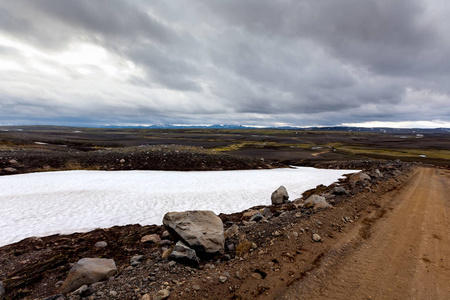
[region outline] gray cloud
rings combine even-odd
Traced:
[[[149,1],[134,0],[124,1],[16,0],[0,3],[0,60],[7,62],[6,67],[0,69],[0,122],[12,123],[29,118],[29,122],[78,122],[86,124],[110,123],[242,123],[268,125],[287,123],[294,125],[321,125],[374,121],[402,121],[437,120],[450,121],[450,88],[448,84],[450,39],[446,33],[450,28],[446,12],[450,12],[450,5],[443,1],[408,0],[270,1]],[[81,51],[76,46],[82,44],[96,46],[98,60],[74,58],[70,51]]]

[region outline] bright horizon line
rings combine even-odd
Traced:
[[[102,124],[93,125],[85,124],[8,124],[0,124],[1,127],[33,126],[51,126],[74,127],[99,128],[106,127],[149,127],[157,125],[163,126],[192,127],[204,127],[217,125],[224,126],[239,126],[251,128],[272,128],[283,127],[308,128],[341,127],[350,127],[373,128],[413,129],[427,129],[450,128],[450,122],[437,120],[435,121],[406,121],[392,122],[374,121],[355,123],[343,123],[332,125],[299,125],[284,123],[279,123],[272,125],[250,124],[238,124],[196,123],[189,124],[171,123],[151,123],[147,124],[137,123]]]

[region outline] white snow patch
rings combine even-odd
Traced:
[[[119,225],[134,224],[138,223],[142,225],[161,224],[164,214],[169,211],[204,210],[213,210],[216,214],[238,212],[257,205],[270,205],[272,192],[283,184],[287,189],[291,200],[299,198],[304,191],[320,184],[330,185],[344,174],[355,172],[350,170],[327,170],[300,167],[291,169],[181,172],[171,171],[70,171],[25,174],[0,177],[0,247],[33,236],[45,236],[58,233],[66,234]]]

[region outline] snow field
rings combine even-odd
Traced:
[[[299,198],[304,191],[320,184],[328,185],[334,182],[344,174],[355,172],[350,170],[325,170],[302,167],[289,169],[181,172],[173,171],[68,171],[25,174],[0,177],[0,247],[33,236],[45,236],[58,233],[63,234],[88,231],[97,228],[107,228],[115,225],[138,224],[144,225],[161,224],[165,213],[171,211],[202,210],[213,210],[216,214],[238,212],[257,205],[270,205],[272,192],[281,185],[286,186],[291,200]]]

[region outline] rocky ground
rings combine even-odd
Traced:
[[[277,294],[300,280],[321,264],[325,254],[338,238],[344,236],[358,224],[363,237],[372,222],[359,223],[364,216],[375,213],[380,218],[386,209],[379,200],[380,196],[400,188],[410,175],[415,165],[392,161],[385,162],[361,161],[340,165],[341,168],[363,168],[365,173],[352,176],[328,187],[320,186],[313,190],[307,191],[301,199],[267,207],[255,207],[240,213],[219,216],[223,223],[225,231],[224,253],[211,257],[201,259],[199,265],[179,263],[167,257],[177,241],[174,235],[167,234],[165,226],[148,226],[132,225],[100,229],[89,232],[28,239],[0,248],[0,279],[5,287],[6,299],[44,299],[58,294],[62,283],[66,279],[69,269],[82,258],[109,258],[114,260],[118,270],[117,274],[75,292],[64,295],[68,299],[246,299],[262,298],[274,299]],[[316,202],[306,201],[311,195],[320,195],[329,208],[321,208]],[[128,162],[135,154],[121,158],[125,154],[115,156]],[[16,156],[3,158],[8,160],[21,158]],[[145,236],[149,239],[145,242],[141,239]],[[345,190],[335,189],[337,185]]]
[[[5,175],[35,172],[62,170],[124,170],[171,170],[180,171],[203,170],[236,170],[280,167],[279,163],[267,162],[260,158],[250,158],[220,153],[196,147],[169,145],[155,146],[144,146],[113,148],[103,148],[96,150],[89,148],[79,149],[45,145],[41,146],[37,145],[23,145],[8,149],[0,149],[0,175]]]

